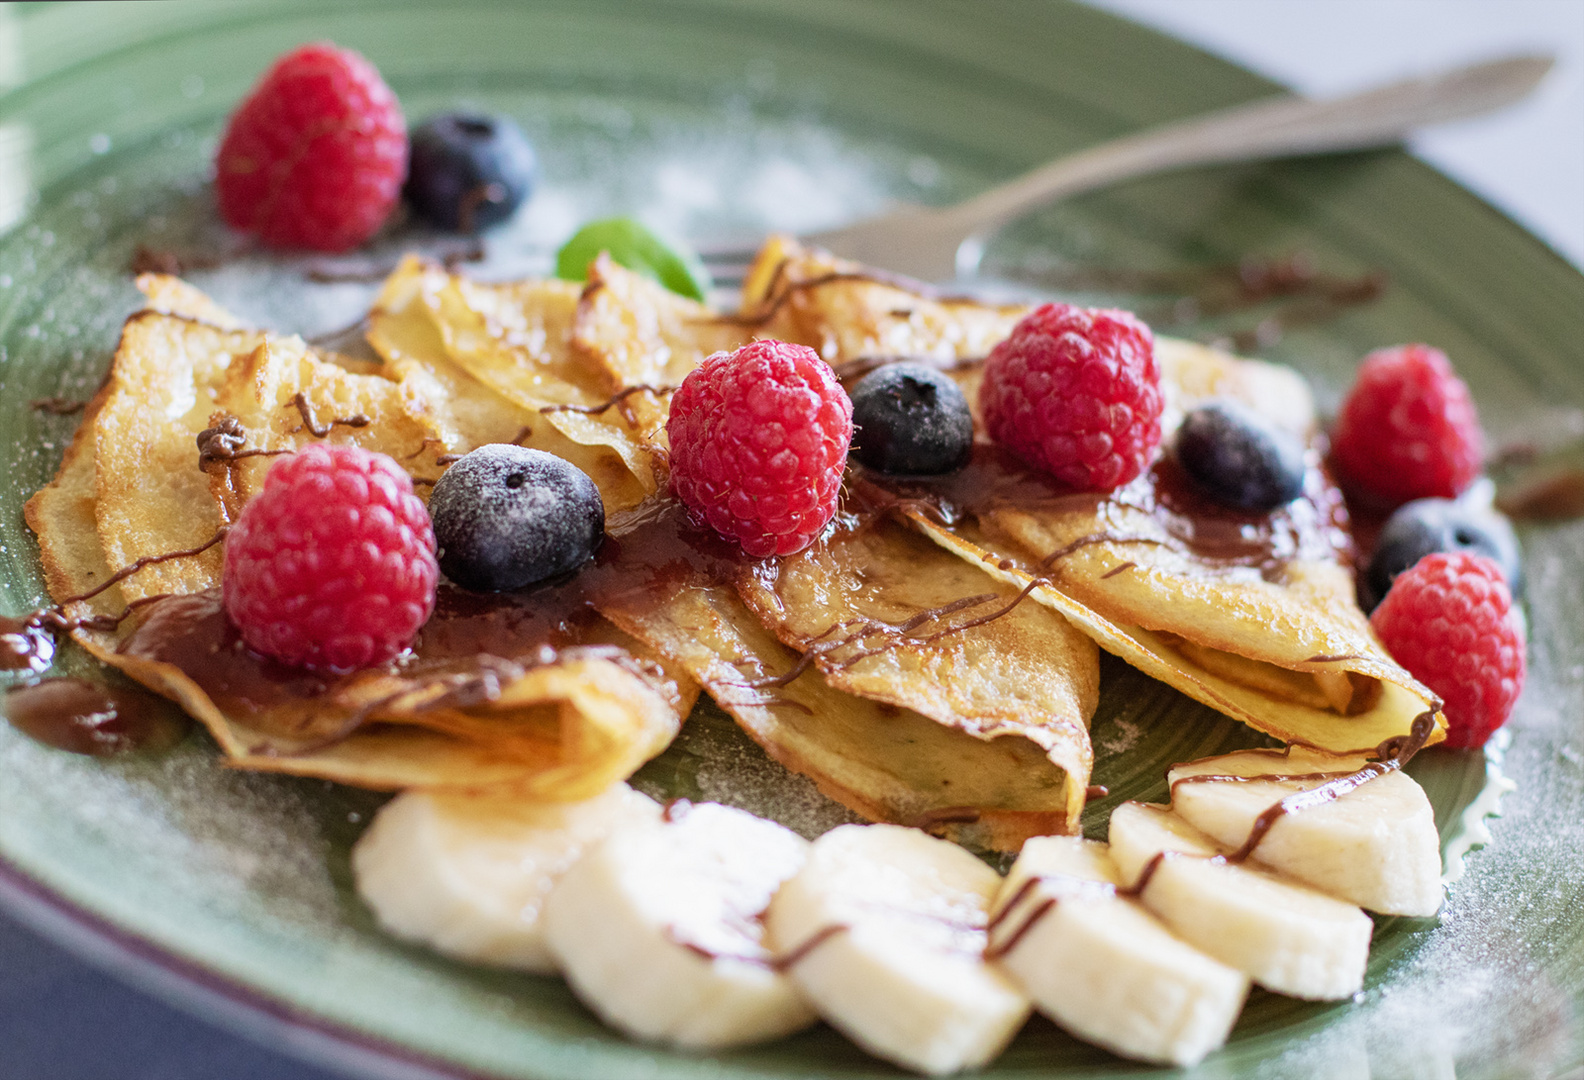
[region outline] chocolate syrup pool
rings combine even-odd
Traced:
[[[157,750],[176,745],[187,733],[191,723],[167,702],[139,688],[102,686],[75,677],[49,679],[8,689],[5,696],[5,715],[13,727],[45,745],[79,754],[105,756],[141,750]]]

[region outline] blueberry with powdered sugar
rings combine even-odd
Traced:
[[[462,456],[436,483],[428,506],[440,551],[439,566],[454,583],[478,591],[510,591],[571,571],[591,557],[603,538],[605,513],[601,495],[589,476],[565,460],[547,453],[510,444],[489,444]]]

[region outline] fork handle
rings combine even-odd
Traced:
[[[1056,160],[958,204],[935,211],[941,225],[954,228],[965,241],[984,233],[1044,203],[1131,178],[1183,167],[1370,147],[1393,143],[1419,126],[1476,115],[1511,104],[1525,96],[1553,65],[1553,58],[1542,55],[1519,55],[1413,79],[1335,99],[1315,100],[1284,96],[1239,106],[1128,136]]]

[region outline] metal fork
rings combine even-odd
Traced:
[[[1195,166],[1360,149],[1395,143],[1417,127],[1473,116],[1507,106],[1528,95],[1555,63],[1553,56],[1516,55],[1378,87],[1339,98],[1313,100],[1284,95],[1207,114],[1110,141],[1055,160],[960,203],[939,208],[910,205],[836,229],[806,234],[801,239],[840,255],[927,282],[976,273],[988,235],[1021,214],[1052,201],[1144,175]],[[739,244],[704,248],[701,253],[722,286],[740,283],[754,249]]]

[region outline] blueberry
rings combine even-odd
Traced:
[[[1359,581],[1359,603],[1368,612],[1382,600],[1396,577],[1430,553],[1465,551],[1484,555],[1496,561],[1514,592],[1522,582],[1518,542],[1509,521],[1495,511],[1457,500],[1428,498],[1407,503],[1392,514],[1382,529],[1374,551]]]
[[[432,117],[411,132],[408,176],[403,194],[416,212],[433,225],[447,230],[474,233],[507,219],[530,194],[537,175],[536,155],[523,132],[511,119],[501,116],[452,113]]]
[[[1242,510],[1267,512],[1293,500],[1302,492],[1306,465],[1303,445],[1295,436],[1274,426],[1246,406],[1231,400],[1215,399],[1188,412],[1176,436],[1175,451],[1178,463],[1205,493],[1216,502]]]
[[[854,433],[851,451],[863,465],[886,473],[939,474],[964,466],[972,449],[973,425],[965,395],[951,379],[935,369],[920,364],[896,363],[883,366],[863,378],[852,391]]]
[[[440,551],[439,566],[454,583],[478,591],[511,591],[572,570],[590,558],[603,538],[605,514],[601,495],[592,480],[578,468],[552,454],[508,444],[492,444],[478,448],[455,462],[435,484],[428,506]]]

